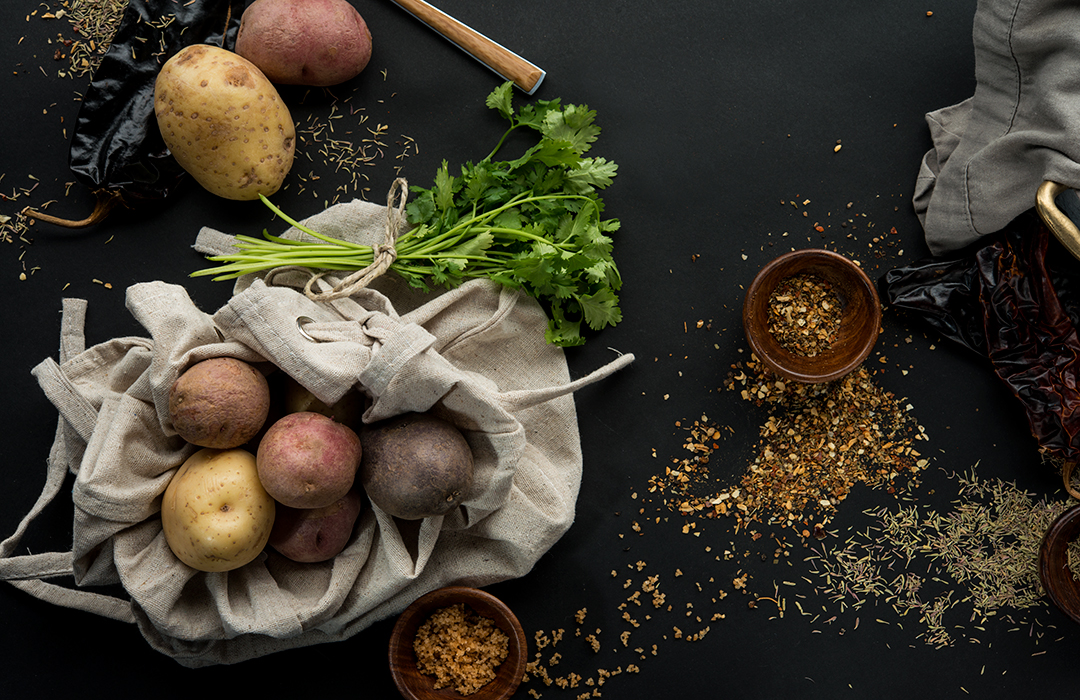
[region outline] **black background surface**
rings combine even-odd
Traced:
[[[732,364],[747,357],[739,316],[744,288],[764,262],[791,248],[826,246],[860,260],[872,277],[927,254],[910,199],[920,160],[930,144],[924,113],[965,99],[974,91],[973,0],[940,3],[764,0],[755,3],[508,1],[443,0],[441,8],[542,66],[548,74],[536,97],[590,105],[604,130],[593,152],[618,162],[621,173],[605,195],[608,214],[623,221],[614,252],[623,276],[623,322],[566,353],[573,376],[583,375],[613,358],[612,349],[637,355],[635,365],[576,395],[585,465],[575,525],[526,577],[489,587],[516,611],[527,632],[574,627],[574,611],[588,608],[585,634],[601,627],[602,651],[595,656],[569,634],[552,676],[639,664],[641,673],[615,677],[602,687],[603,696],[632,699],[698,695],[753,698],[986,697],[1065,691],[1074,684],[1080,629],[1050,605],[974,628],[961,616],[955,645],[940,649],[924,644],[917,619],[898,619],[886,603],[825,623],[794,611],[796,593],[809,611],[827,604],[810,585],[800,543],[785,564],[762,563],[769,538],[755,544],[723,520],[700,525],[698,537],[682,534],[683,519],[672,512],[637,535],[629,529],[651,477],[682,452],[683,425],[703,415],[732,431],[710,466],[734,482],[750,460],[764,413],[718,389]],[[117,212],[103,225],[72,232],[38,225],[27,241],[0,244],[3,330],[0,483],[0,532],[6,538],[37,499],[57,418],[29,371],[56,351],[61,300],[66,296],[88,299],[87,343],[144,333],[123,307],[126,286],[156,279],[185,285],[198,306],[210,312],[226,302],[232,286],[187,276],[203,264],[191,247],[200,226],[253,235],[276,225],[261,204],[219,201],[190,183],[159,208]],[[5,585],[0,588],[0,669],[5,697],[190,697],[254,693],[285,697],[339,691],[358,697],[395,697],[385,658],[390,619],[345,642],[287,652],[235,666],[188,670],[150,649],[133,626],[47,605]],[[388,1],[354,0],[374,34],[375,56],[361,77],[331,92],[388,129],[384,157],[365,169],[371,201],[380,202],[396,173],[427,186],[441,160],[457,163],[486,156],[503,127],[482,101],[500,79]],[[926,333],[918,323],[887,310],[881,340],[870,360],[879,384],[907,399],[930,438],[923,451],[932,459],[914,501],[946,509],[956,486],[946,475],[978,465],[979,476],[1011,480],[1039,496],[1062,498],[1056,474],[1041,464],[1022,412],[982,359]],[[65,22],[40,18],[46,7],[26,0],[0,2],[1,192],[38,186],[29,198],[0,203],[0,214],[56,198],[49,213],[81,219],[90,209],[90,194],[68,184],[67,142],[86,80],[57,77],[54,38],[70,34]],[[662,576],[675,609],[644,624],[631,644],[658,645],[645,659],[620,644],[622,583],[637,560]],[[298,162],[277,204],[298,218],[314,214],[351,178],[321,168],[318,159]],[[71,548],[71,507],[65,493],[34,524],[22,545],[34,552]],[[896,502],[882,491],[860,489],[843,503],[833,525],[838,534],[867,525],[863,509]],[[282,90],[297,122],[329,114],[331,98],[321,91]],[[697,643],[675,638],[671,628],[700,629],[682,610],[688,601],[699,614],[725,613]],[[796,582],[783,618],[765,604],[749,609],[752,594],[770,596],[780,581]],[[576,697],[589,688],[566,691],[529,683],[545,697]],[[730,580],[749,570],[749,596],[733,591]],[[692,585],[731,593],[715,605]],[[734,543],[735,561],[717,561],[716,554]],[[322,174],[303,191],[297,178]]]

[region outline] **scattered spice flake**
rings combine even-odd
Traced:
[[[928,439],[903,402],[873,382],[864,366],[836,382],[813,385],[788,382],[773,374],[755,359],[743,366],[735,365],[723,388],[771,411],[760,429],[757,455],[737,484],[719,488],[709,472],[709,460],[726,433],[703,417],[689,426],[683,447],[691,455],[675,461],[649,480],[649,493],[660,496],[665,506],[683,516],[704,518],[735,517],[740,527],[749,527],[754,521],[793,527],[803,537],[825,537],[825,527],[855,485],[861,483],[897,494],[905,489],[896,482],[901,475],[912,481],[928,463],[916,447],[916,441]]]
[[[699,499],[692,504],[700,516],[735,515],[745,522],[756,520],[791,525],[802,531],[800,523],[825,525],[856,484],[863,483],[875,488],[885,487],[891,494],[903,489],[895,483],[901,475],[912,478],[922,469],[915,441],[928,439],[901,400],[875,383],[866,367],[860,367],[842,379],[822,384],[806,384],[784,381],[754,359],[744,369],[736,365],[724,388],[738,392],[743,399],[771,410],[759,433],[758,453],[737,488]]]

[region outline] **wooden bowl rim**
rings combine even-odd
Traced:
[[[1080,504],[1068,508],[1054,520],[1044,535],[1039,552],[1039,578],[1051,601],[1074,621],[1080,623],[1080,582],[1074,579],[1068,565],[1068,548],[1070,543],[1080,532]]]
[[[877,341],[881,320],[881,304],[876,288],[865,271],[848,257],[827,249],[807,248],[787,252],[774,258],[759,271],[747,289],[743,306],[743,319],[744,331],[752,352],[774,372],[788,379],[804,383],[822,383],[842,378],[858,367],[868,357]],[[754,305],[757,295],[770,294],[779,282],[801,271],[798,267],[782,275],[777,272],[794,262],[802,263],[803,268],[827,268],[851,280],[850,289],[865,299],[865,305],[870,316],[866,324],[865,335],[853,346],[851,354],[839,355],[822,354],[816,358],[824,369],[815,372],[799,371],[795,365],[807,363],[805,358],[799,358],[775,342],[769,340],[765,346],[760,340],[769,332],[766,320],[755,318]]]
[[[433,590],[415,600],[399,616],[391,633],[389,648],[389,664],[395,685],[405,700],[426,700],[467,697],[471,700],[504,700],[515,693],[524,675],[527,655],[527,642],[523,628],[511,609],[496,596],[477,588],[465,586],[448,586]],[[458,603],[464,603],[480,614],[490,618],[508,637],[508,655],[498,670],[495,680],[469,696],[463,696],[450,688],[435,690],[430,687],[435,682],[430,680],[427,687],[416,687],[415,680],[430,677],[422,676],[416,668],[412,647],[415,632],[432,611]],[[504,675],[509,679],[501,691],[490,690]],[[407,661],[404,669],[401,663],[404,657]]]

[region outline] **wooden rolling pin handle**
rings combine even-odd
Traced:
[[[528,94],[532,94],[536,89],[545,75],[543,70],[485,36],[422,0],[394,0],[394,2],[503,77],[514,82],[517,86]]]

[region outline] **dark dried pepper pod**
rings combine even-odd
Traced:
[[[948,260],[931,258],[887,273],[881,280],[882,296],[889,304],[920,316],[948,339],[958,342],[988,357],[996,374],[1022,403],[1031,432],[1044,452],[1064,462],[1064,487],[1076,499],[1080,494],[1071,484],[1071,476],[1080,457],[1080,335],[1068,302],[1069,270],[1053,270],[1046,261],[1050,234],[1037,218],[1023,220],[969,253]]]
[[[919,260],[909,265],[889,271],[879,281],[881,295],[892,307],[906,310],[919,317],[943,337],[985,356],[987,352],[981,309],[978,304],[978,269],[974,254],[944,258],[932,257]]]
[[[73,229],[100,222],[116,204],[133,205],[141,201],[152,201],[166,198],[185,175],[163,142],[154,115],[154,85],[161,65],[186,45],[206,43],[229,48],[233,46],[245,4],[244,0],[201,0],[185,3],[168,0],[130,0],[110,46],[92,79],[84,98],[73,133],[69,155],[69,165],[77,181],[91,190],[97,198],[95,210],[85,219],[74,222],[27,209],[26,216]]]

